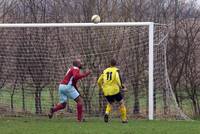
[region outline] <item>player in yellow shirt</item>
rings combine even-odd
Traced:
[[[106,122],[108,122],[109,115],[112,109],[112,105],[116,100],[120,105],[119,109],[121,114],[122,123],[127,123],[126,109],[123,98],[120,92],[124,87],[121,80],[119,72],[119,70],[116,66],[116,60],[112,59],[110,63],[110,67],[106,68],[103,72],[98,79],[98,84],[99,88],[103,90],[103,93],[108,102],[107,107],[106,105],[106,110],[104,118],[105,123]]]

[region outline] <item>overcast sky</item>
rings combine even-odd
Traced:
[[[197,0],[197,1],[199,4],[200,6],[200,0]]]
[[[200,0],[196,0],[199,5],[200,5]],[[186,0],[189,1],[191,0]]]

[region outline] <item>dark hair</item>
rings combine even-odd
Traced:
[[[116,64],[117,64],[115,59],[111,59],[110,62],[111,67],[112,66],[116,66]]]

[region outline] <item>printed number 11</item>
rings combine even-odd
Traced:
[[[112,80],[112,72],[107,72],[107,80]]]

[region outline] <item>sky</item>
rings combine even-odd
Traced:
[[[196,0],[199,5],[200,5],[200,0]],[[192,1],[190,0],[185,0],[188,1]]]

